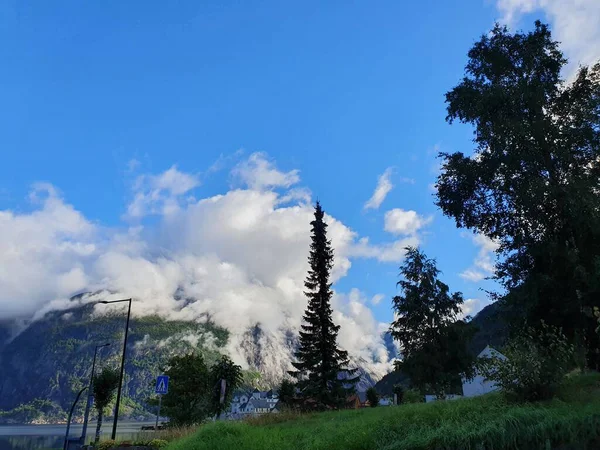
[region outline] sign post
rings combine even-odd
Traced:
[[[162,395],[166,394],[168,393],[169,377],[165,375],[161,375],[157,377],[157,380],[155,389],[155,393],[159,396],[159,400],[156,418],[155,430],[158,430],[158,424],[161,407],[162,401]]]

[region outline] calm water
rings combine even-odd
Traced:
[[[0,450],[21,450],[62,449],[64,441],[64,437],[66,429],[66,425],[0,425]],[[137,422],[133,423],[120,423],[117,429],[118,439],[134,439],[140,436],[151,434],[153,431],[146,431],[142,432],[140,429],[142,425],[153,425],[153,422]],[[109,438],[112,428],[112,422],[102,424],[102,435],[104,439]],[[70,429],[70,436],[75,437],[81,435],[82,426],[78,424],[73,424]],[[96,423],[91,423],[88,427],[86,441],[88,442],[93,439]]]

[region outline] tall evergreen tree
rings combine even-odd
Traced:
[[[310,268],[305,283],[308,305],[304,315],[300,333],[300,344],[295,356],[297,361],[292,363],[296,370],[289,373],[298,379],[298,385],[304,397],[317,402],[318,407],[339,407],[345,400],[349,390],[353,390],[353,385],[356,380],[352,376],[355,371],[347,367],[349,363],[348,353],[337,346],[337,336],[340,327],[333,322],[330,301],[333,294],[329,280],[334,256],[331,243],[327,238],[327,225],[324,221],[324,212],[319,202],[315,205],[314,219],[311,223],[312,228],[309,260]],[[342,372],[347,374],[344,380],[339,379]]]

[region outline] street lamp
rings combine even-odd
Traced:
[[[113,426],[111,439],[114,440],[116,439],[116,435],[120,403],[122,386],[123,380],[126,351],[128,333],[130,316],[131,310],[132,299],[130,298],[128,299],[117,300],[109,301],[101,301],[98,303],[105,304],[110,304],[124,302],[129,302],[128,311],[125,329],[125,333],[123,347],[122,359],[121,363],[120,376],[118,389],[116,403]]]
[[[105,347],[110,346],[110,343],[106,343],[101,345],[96,345],[95,348],[92,367],[90,378],[88,393],[88,397],[84,416],[84,420],[83,424],[82,433],[80,440],[81,445],[84,445],[87,429],[89,414],[91,408],[93,393],[93,381],[95,370],[95,366],[97,354],[98,350]]]

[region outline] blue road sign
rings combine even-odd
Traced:
[[[155,391],[156,394],[168,394],[169,376],[164,375],[161,375],[157,377],[157,379]]]

